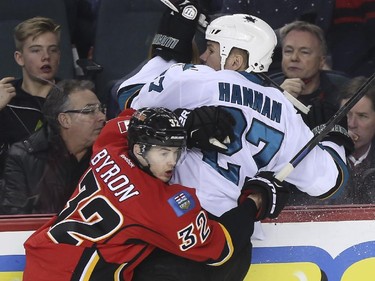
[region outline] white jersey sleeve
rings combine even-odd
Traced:
[[[164,71],[168,69],[172,64],[177,63],[174,61],[166,61],[162,58],[158,56],[156,56],[148,61],[136,74],[130,77],[123,82],[121,84],[118,91],[119,92],[124,88],[126,88],[132,85],[143,84],[144,84],[151,81],[152,80]]]
[[[215,215],[219,215],[236,205],[241,188],[247,177],[252,177],[260,170],[279,172],[293,157],[313,136],[311,132],[293,106],[284,96],[281,92],[274,88],[261,86],[252,82],[241,73],[229,70],[215,71],[208,67],[182,64],[175,64],[152,82],[145,84],[131,105],[136,109],[147,106],[162,106],[174,110],[178,108],[184,108],[193,109],[200,106],[209,105],[221,106],[231,113],[236,120],[235,131],[235,140],[230,144],[226,153],[208,152],[194,149],[189,152],[183,164],[176,169],[175,181],[196,188],[203,207]],[[295,185],[301,190],[313,196],[319,196],[328,192],[335,187],[339,173],[335,162],[328,152],[317,145],[291,173],[285,180]],[[337,149],[343,154],[343,148]]]
[[[156,56],[148,61],[147,63],[143,65],[139,71],[122,82],[119,87],[117,91],[117,98],[119,106],[122,110],[127,107],[126,104],[131,103],[131,98],[136,95],[139,89],[146,83],[152,80],[164,71],[168,69],[172,64],[177,63],[173,60],[167,61],[160,57]]]

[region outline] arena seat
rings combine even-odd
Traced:
[[[98,96],[101,101],[108,104],[110,96],[110,90],[115,81],[128,74],[141,62],[147,58],[150,44],[156,31],[161,14],[165,10],[165,6],[158,0],[112,0],[108,1],[102,0],[99,6],[96,33],[94,42],[93,61],[103,67],[102,71],[96,75],[94,79]]]

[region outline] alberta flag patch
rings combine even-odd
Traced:
[[[172,208],[175,212],[178,217],[182,216],[183,215],[194,208],[195,206],[195,202],[191,195],[187,192],[185,191],[181,191],[181,192],[168,199],[168,203],[170,204]]]

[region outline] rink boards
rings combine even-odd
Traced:
[[[253,241],[254,248],[253,252],[252,265],[245,281],[321,281],[325,280],[334,281],[374,281],[375,274],[375,206],[363,206],[318,207],[285,209],[279,219],[263,221],[262,226],[266,239]],[[22,273],[25,263],[23,243],[34,231],[48,220],[49,216],[36,216],[32,217],[16,217],[0,218],[0,281],[15,281],[22,280]]]

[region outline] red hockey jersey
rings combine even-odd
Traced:
[[[127,126],[133,110],[126,110],[120,116],[109,121],[104,128],[94,145],[90,167],[82,177],[78,186],[64,210],[36,232],[25,242],[26,256],[26,265],[23,281],[52,280],[56,281],[79,280],[131,280],[134,268],[157,247],[183,257],[213,265],[220,265],[230,258],[234,251],[233,244],[247,243],[251,234],[246,231],[229,231],[237,227],[227,228],[218,222],[208,219],[206,212],[202,209],[193,189],[176,184],[169,185],[141,170],[128,155]],[[255,204],[247,199],[246,208],[242,207],[241,215],[235,214],[237,222],[243,216],[245,223],[255,210]]]

